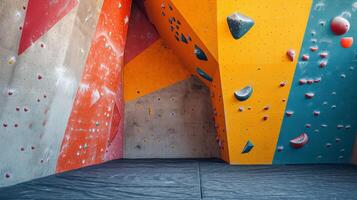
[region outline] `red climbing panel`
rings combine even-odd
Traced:
[[[81,167],[100,163],[107,160],[122,157],[123,111],[122,78],[123,55],[130,10],[130,0],[105,0],[103,4],[96,31],[88,57],[80,85],[74,103],[71,115],[69,119],[57,164],[57,172],[60,172]]]
[[[74,6],[78,3],[77,0],[59,0],[55,1],[41,0],[29,0],[27,8],[24,5],[23,9],[27,9],[25,21],[22,29],[23,29],[18,52],[19,55],[25,51],[28,47],[42,36],[70,11],[71,11]]]

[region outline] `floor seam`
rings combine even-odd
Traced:
[[[197,167],[198,179],[199,185],[200,195],[200,199],[202,200],[203,198],[202,184],[200,183],[202,183],[201,178],[200,166],[200,162],[198,160],[197,163]]]

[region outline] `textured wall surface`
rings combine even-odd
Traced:
[[[149,17],[164,40],[182,60],[188,70],[202,80],[210,89],[221,156],[226,161],[233,164],[309,163],[347,163],[351,161],[351,152],[356,132],[355,99],[356,91],[352,86],[357,83],[355,71],[356,51],[353,43],[355,18],[357,3],[351,0],[341,2],[333,0],[275,1],[209,1],[205,4],[200,4],[200,9],[194,9],[195,2],[188,3],[178,0],[146,0],[145,4]],[[343,35],[332,34],[330,24],[336,15],[345,19],[336,21],[346,23],[338,28],[351,29]],[[243,88],[249,88],[250,92],[244,93]],[[306,83],[301,84],[301,79],[306,79]]]
[[[351,161],[352,150],[357,130],[357,116],[355,112],[357,105],[357,94],[356,90],[357,80],[357,46],[355,45],[349,48],[343,48],[340,43],[341,38],[348,37],[357,38],[357,13],[353,6],[352,1],[347,1],[329,0],[322,4],[318,1],[314,1],[311,11],[309,21],[306,29],[303,44],[299,55],[308,55],[309,59],[305,61],[299,56],[294,77],[291,86],[289,99],[287,105],[286,110],[294,113],[290,116],[285,115],[282,126],[277,147],[286,147],[281,151],[277,151],[274,158],[274,163],[347,163]],[[350,22],[351,26],[350,30],[346,34],[339,36],[335,35],[330,28],[330,20],[337,16],[341,16],[345,18]],[[309,141],[303,148],[297,150],[289,146],[290,140],[300,135],[302,133],[307,133]],[[305,93],[312,93],[315,95],[311,100],[305,97]],[[314,83],[301,84],[300,80],[314,80]],[[321,58],[321,53],[328,54],[327,58]],[[321,62],[327,62],[326,67],[321,67]],[[318,48],[316,51],[311,48]]]
[[[188,79],[172,85],[168,87],[136,99],[125,104],[125,139],[124,158],[204,158],[219,157],[218,147],[216,143],[216,133],[212,117],[213,113],[209,96],[209,89],[194,77]]]
[[[91,0],[86,1],[64,0],[53,1],[41,0],[30,0],[26,1],[14,0],[2,0],[0,4],[0,25],[5,28],[0,29],[0,120],[1,124],[0,131],[0,187],[55,173],[55,171],[63,171],[103,162],[110,159],[119,158],[122,154],[122,146],[123,120],[117,116],[123,114],[123,100],[121,88],[121,68],[123,64],[123,51],[130,7],[130,1],[108,0],[103,1]],[[104,115],[107,121],[99,121]],[[106,59],[97,59],[104,55]],[[113,112],[108,112],[109,106]],[[97,120],[101,124],[97,127]]]
[[[185,68],[177,56],[158,35],[152,24],[148,20],[135,3],[133,3],[128,33],[128,38],[125,51],[124,84],[124,95],[126,103],[125,112],[125,139],[124,158],[178,158],[182,157],[186,158],[199,157],[219,157],[215,135],[215,130],[213,122],[213,112],[210,105],[210,95],[208,89],[199,81],[193,77],[189,78],[190,74]]]

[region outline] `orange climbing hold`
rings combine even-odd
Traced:
[[[353,38],[351,37],[343,37],[345,38],[341,38],[341,39],[340,43],[341,41],[341,46],[344,48],[350,48],[353,44]]]

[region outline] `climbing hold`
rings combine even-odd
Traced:
[[[300,79],[299,82],[300,85],[303,85],[307,83],[307,80],[305,79]]]
[[[9,65],[13,65],[16,61],[16,57],[14,56],[13,56],[9,58],[8,63]]]
[[[277,149],[278,153],[279,152],[283,151],[284,147],[285,146],[278,146]]]
[[[311,124],[305,124],[306,129],[307,128],[311,128]]]
[[[212,81],[213,80],[211,76],[210,76],[201,69],[197,67],[196,70],[197,73],[203,78],[209,81]]]
[[[344,125],[339,124],[338,126],[337,124],[337,129],[341,129],[344,128]]]
[[[263,120],[266,121],[267,121],[269,117],[266,115],[264,117],[263,115]]]
[[[328,56],[328,52],[321,52],[320,55],[321,58],[327,58]]]
[[[270,106],[266,106],[265,105],[264,110],[269,110]]]
[[[328,148],[332,146],[332,144],[331,143],[327,143],[324,145]]]
[[[202,60],[207,61],[208,59],[206,55],[202,49],[196,45],[195,46],[194,52],[196,56],[199,60]]]
[[[243,112],[244,110],[243,106],[242,108],[241,106],[239,109],[240,112]]]
[[[289,117],[293,115],[295,113],[292,111],[286,111],[286,116]]]
[[[187,44],[188,44],[188,42],[186,38],[182,33],[181,36],[181,41]]]
[[[321,78],[316,78],[314,81],[314,83],[319,83],[321,80]]]
[[[307,82],[309,84],[313,84],[314,82],[314,80],[312,79],[308,79]]]
[[[306,93],[305,92],[305,97],[308,99],[310,99],[314,97],[316,95],[314,93],[310,92]]]
[[[253,92],[253,88],[249,85],[240,90],[235,92],[234,93],[235,98],[240,101],[244,101],[248,99],[252,94]]]
[[[318,50],[318,47],[317,46],[314,46],[310,47],[310,49],[313,53],[314,52]]]
[[[350,28],[350,24],[348,20],[340,16],[334,17],[331,21],[330,27],[332,32],[337,35],[342,35],[349,31]]]
[[[282,87],[284,87],[286,84],[287,83],[283,81],[281,82],[280,82],[279,86]]]
[[[338,143],[342,140],[339,138],[337,138],[335,139],[336,143]]]
[[[353,42],[353,38],[351,37],[343,37],[345,38],[341,38],[340,42],[342,47],[345,48],[350,48],[352,46]]]
[[[323,68],[327,66],[327,61],[321,61],[319,65],[321,67],[319,68]]]
[[[304,146],[308,141],[308,135],[306,133],[302,133],[301,135],[291,140],[290,141],[290,145],[295,148],[300,148]]]
[[[294,49],[291,49],[287,51],[287,55],[289,59],[289,60],[293,62],[295,58],[296,53]]]
[[[227,24],[228,22],[229,29],[234,39],[239,39],[243,36],[253,27],[254,23],[254,22],[251,18],[244,15],[236,12],[227,17]]]
[[[320,115],[320,111],[315,111],[313,112],[314,116],[319,116]]]
[[[243,149],[242,153],[245,154],[243,153],[247,153],[251,151],[254,146],[252,142],[250,141],[248,141]]]
[[[309,56],[305,54],[302,56],[302,60],[304,61],[308,61],[309,60]]]

